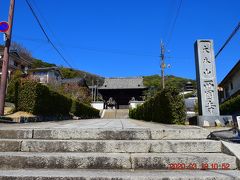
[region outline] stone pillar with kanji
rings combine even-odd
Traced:
[[[213,41],[211,40],[197,40],[195,44],[195,53],[196,75],[197,80],[198,100],[198,109],[199,113],[198,120],[198,125],[203,126],[215,126],[216,124],[225,126],[224,125],[228,122],[226,121],[232,121],[232,118],[229,116],[220,116],[219,107],[219,103],[217,87],[216,72],[215,58],[214,54]]]

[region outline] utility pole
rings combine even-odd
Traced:
[[[12,28],[13,24],[14,8],[15,4],[15,0],[10,0],[9,14],[8,17],[9,28],[5,35],[6,36],[6,40],[5,43],[3,59],[2,64],[2,73],[1,77],[0,92],[0,115],[4,115],[4,111],[5,101],[6,91],[8,75],[8,71],[9,57],[9,53],[11,42]]]
[[[98,101],[98,87],[99,81],[97,80],[96,93],[96,101]]]
[[[96,90],[97,86],[95,84],[94,86],[94,102],[96,102]]]
[[[92,101],[94,101],[94,88],[93,90],[94,87],[94,83],[92,79]]]
[[[162,87],[164,90],[165,86],[165,79],[164,74],[165,64],[164,59],[165,61],[165,56],[164,55],[165,51],[163,42],[161,41],[160,47],[161,51],[160,60],[161,58],[161,63],[160,67],[161,65],[161,71],[162,83]]]

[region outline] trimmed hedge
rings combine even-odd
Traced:
[[[222,115],[230,115],[235,114],[240,112],[240,95],[237,96],[232,98],[224,102],[220,105],[220,111]]]
[[[23,75],[22,71],[18,70],[16,70],[12,73],[11,78],[8,84],[7,89],[6,101],[9,102],[13,102],[11,103],[17,102],[18,99],[19,87],[21,79],[21,78]]]
[[[74,100],[72,102],[71,113],[83,119],[98,118],[100,117],[99,114],[100,111],[96,109],[84,104]]]
[[[19,79],[9,84],[8,91],[8,97],[15,105],[18,111],[22,111],[29,112],[36,115],[50,116],[54,115],[55,116],[62,116],[69,115],[70,112],[76,116],[83,118],[99,118],[99,112],[98,110],[84,104],[71,99],[54,91],[51,90],[46,86],[34,81],[26,79]]]
[[[148,100],[143,104],[134,109],[131,109],[129,113],[129,117],[131,118],[162,123],[171,124],[184,124],[186,117],[186,113],[184,104],[183,97],[179,95],[179,90],[178,92],[176,88],[169,87],[162,90],[159,92],[153,97]]]
[[[33,114],[40,115],[68,115],[70,111],[72,100],[68,98],[53,91],[50,91],[48,87],[34,81],[26,80],[22,80],[21,82],[19,91],[17,109],[21,111],[24,111],[29,112]]]
[[[6,101],[8,102],[15,103],[15,107],[18,101],[18,97],[20,82],[21,82],[19,78],[15,78],[11,80],[8,85],[7,90]]]

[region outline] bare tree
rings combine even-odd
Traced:
[[[32,59],[32,55],[30,51],[21,44],[16,42],[12,42],[11,45],[11,50],[16,50],[19,54],[20,56],[26,59]]]

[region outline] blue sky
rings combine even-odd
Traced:
[[[161,38],[165,43],[169,37],[169,32],[172,26],[180,1],[181,0],[70,0],[66,1],[62,0],[29,0],[39,17],[44,27],[52,40],[69,62],[74,68],[86,71],[106,77],[118,77],[160,74],[159,58],[160,50],[160,42]],[[193,46],[194,42],[198,39],[213,39],[216,53],[233,30],[240,20],[240,0],[182,0],[182,5],[171,38],[167,45],[166,63],[171,64],[171,68],[166,69],[166,75],[173,75],[195,79],[194,51]],[[28,7],[25,0],[16,0],[16,4],[13,31],[13,40],[22,44],[31,51],[33,56],[48,62],[55,63],[59,65],[67,66],[47,41],[37,24]],[[227,73],[234,65],[240,57],[240,31],[233,39],[220,55],[216,62],[218,83],[222,80]],[[9,0],[0,0],[0,21],[6,21],[8,12]],[[3,43],[2,37],[0,43]]]

